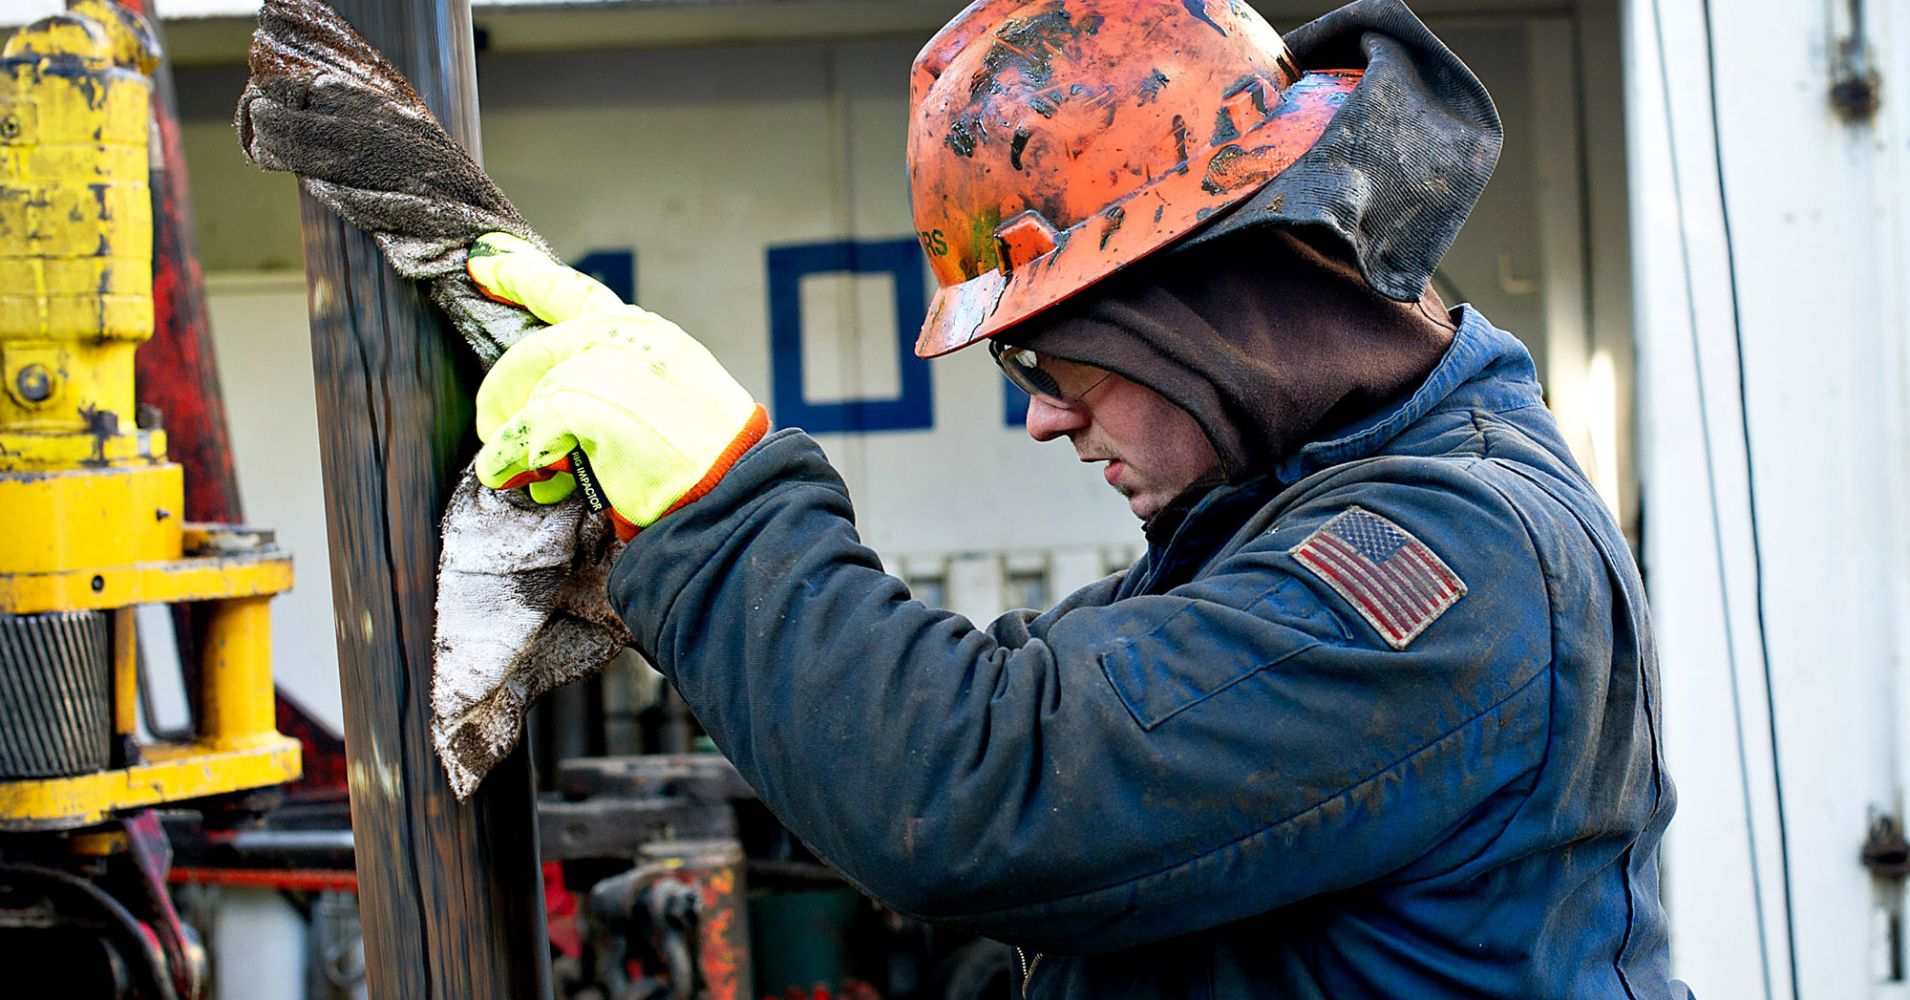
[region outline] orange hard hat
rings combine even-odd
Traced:
[[[1191,232],[1216,212],[1247,199],[1311,148],[1362,75],[1357,69],[1302,73],[1278,34],[1242,0],[976,0],[929,42],[913,64],[908,166],[915,224],[939,285],[915,349],[922,358],[947,354],[1019,323]]]

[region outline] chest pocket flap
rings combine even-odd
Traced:
[[[1102,670],[1134,720],[1149,730],[1255,675],[1323,644],[1345,642],[1344,626],[1311,589],[1284,572],[1244,608],[1217,601],[1171,597],[1136,598],[1140,601],[1172,601],[1182,604],[1155,627],[1137,636],[1123,638],[1099,658]]]

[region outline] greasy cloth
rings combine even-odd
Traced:
[[[296,173],[304,189],[347,221],[371,234],[399,275],[426,283],[432,297],[487,368],[512,344],[541,325],[529,312],[485,297],[465,273],[466,248],[483,232],[508,231],[549,250],[480,167],[438,124],[407,80],[326,4],[312,0],[266,0],[250,52],[251,76],[234,120],[246,156],[263,169]],[[433,742],[456,795],[462,800],[518,741],[528,706],[547,691],[593,673],[629,642],[630,635],[603,595],[609,568],[621,549],[606,519],[591,514],[581,498],[545,507],[520,494],[483,489],[467,467],[447,507],[442,526],[431,702]]]
[[[1452,342],[1455,326],[1436,293],[1428,289],[1409,304],[1396,301],[1372,289],[1352,261],[1315,247],[1285,229],[1261,228],[1159,257],[1116,275],[1089,293],[1003,335],[1004,340],[1058,357],[1104,368],[1156,391],[1193,415],[1216,450],[1227,482],[1263,473],[1322,428],[1376,410],[1425,378]]]
[[[1178,245],[1187,248],[1267,225],[1305,227],[1329,234],[1347,248],[1372,288],[1401,303],[1417,300],[1478,199],[1499,158],[1504,133],[1495,106],[1475,75],[1399,0],[1357,0],[1283,36],[1299,64],[1306,69],[1364,68],[1364,75],[1314,146],[1252,197]]]

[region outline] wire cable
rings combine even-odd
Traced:
[[[1674,203],[1678,208],[1678,232],[1709,498],[1727,661],[1731,670],[1731,699],[1740,765],[1740,784],[1746,810],[1746,830],[1765,998],[1775,1000],[1770,957],[1770,932],[1765,913],[1750,781],[1734,619],[1730,597],[1718,478],[1699,325],[1692,254],[1686,216],[1661,1],[1652,0],[1653,23],[1664,106]],[[1741,420],[1747,472],[1747,489],[1754,568],[1756,622],[1770,726],[1787,951],[1787,961],[1792,998],[1800,996],[1791,887],[1788,835],[1777,749],[1775,709],[1764,598],[1765,589],[1748,410],[1748,387],[1745,375],[1738,271],[1724,176],[1715,51],[1710,0],[1701,0],[1704,21],[1714,152],[1727,258]]]
[[[1792,998],[1801,997],[1791,872],[1791,864],[1774,681],[1766,607],[1767,591],[1759,513],[1757,478],[1751,425],[1739,271],[1722,146],[1722,132],[1712,0],[1701,0],[1705,29],[1705,47],[1715,170],[1729,287],[1740,421],[1746,468],[1746,502],[1753,563],[1753,589],[1756,629],[1767,707],[1768,733],[1772,750],[1772,782],[1777,825],[1780,868],[1783,883],[1788,964]]]

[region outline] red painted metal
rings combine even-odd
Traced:
[[[154,918],[145,925],[166,955],[174,985],[181,1000],[202,1000],[208,988],[202,954],[186,928],[165,886],[170,878],[172,850],[157,812],[149,809],[122,817],[121,821],[128,843],[128,852],[143,880],[147,905]]]
[[[748,963],[747,932],[744,897],[740,884],[740,862],[732,856],[723,864],[710,871],[699,887],[703,897],[699,956],[702,974],[711,1000],[743,1000],[748,981],[746,969]]]
[[[577,894],[573,893],[564,882],[562,863],[557,861],[545,861],[543,866],[546,918],[551,945],[557,955],[572,959],[582,958],[584,947],[579,915],[582,906]]]
[[[173,884],[194,884],[307,892],[335,891],[357,893],[358,886],[356,874],[350,871],[288,869],[192,868],[173,868],[168,874],[168,881]]]
[[[284,789],[289,799],[301,801],[344,799],[348,792],[347,757],[343,739],[323,723],[318,721],[295,700],[280,690],[275,707],[276,725],[279,732],[297,739],[301,746],[302,773],[299,779]]]
[[[155,334],[135,357],[139,401],[158,408],[168,431],[168,454],[185,469],[187,521],[232,524],[244,520],[229,440],[227,418],[210,331],[204,283],[199,264],[186,165],[169,59],[163,60],[154,72],[155,153],[151,180],[154,214],[154,272]],[[144,16],[158,32],[159,24],[153,0],[120,0],[120,5]]]
[[[692,888],[697,894],[697,937],[695,953],[703,994],[709,1000],[750,1000],[752,973],[742,846],[734,840],[668,841],[643,845],[640,852],[645,861],[638,871],[638,879],[650,885],[669,879]]]

